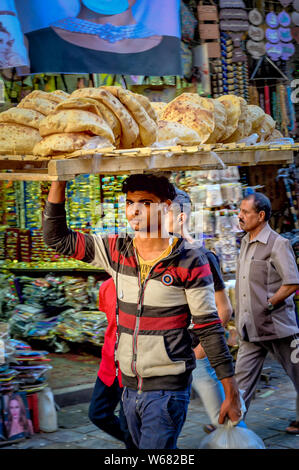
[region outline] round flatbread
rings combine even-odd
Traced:
[[[221,141],[221,139],[225,132],[227,123],[227,118],[226,109],[224,105],[219,101],[212,99],[214,100],[211,99],[214,109],[214,123],[215,123],[213,132],[212,133],[206,143],[216,143]]]
[[[77,150],[79,150],[90,141],[94,137],[90,135],[82,133],[60,133],[58,134],[52,134],[45,137],[37,144],[34,147],[33,152],[35,155],[46,156],[71,153]]]
[[[53,112],[54,114],[58,111],[64,109],[77,109],[89,111],[94,113],[104,118],[107,123],[111,129],[114,135],[116,143],[119,143],[121,132],[121,127],[119,119],[115,115],[108,107],[99,101],[91,98],[77,97],[79,98],[70,98],[61,103],[57,105]]]
[[[255,132],[256,129],[259,128],[265,116],[265,113],[262,108],[256,105],[247,105],[247,109],[248,117],[249,121],[251,122],[252,132]]]
[[[158,117],[159,120],[160,118],[160,117],[167,104],[166,102],[151,102],[151,105],[152,107],[155,111]]]
[[[143,146],[149,146],[156,141],[157,133],[157,125],[155,121],[151,119],[146,111],[136,98],[136,95],[126,90],[121,87],[117,87],[117,96],[120,101],[129,111],[138,125],[139,129],[140,138]]]
[[[273,119],[269,114],[265,114],[264,118],[262,122],[258,128],[256,130],[257,134],[258,132],[259,137],[258,141],[263,141],[267,139],[272,133],[275,128],[276,123]]]
[[[0,122],[13,123],[20,124],[39,129],[39,123],[44,119],[44,115],[37,111],[30,109],[14,107],[0,113]]]
[[[161,115],[161,120],[181,123],[185,126],[191,128],[197,132],[200,138],[201,143],[205,143],[209,138],[213,132],[215,127],[214,114],[214,106],[211,99],[203,98],[194,93],[183,93],[167,104]]]
[[[34,99],[39,98],[49,100],[54,102],[55,103],[59,103],[67,98],[64,96],[64,92],[58,93],[54,91],[55,92],[47,92],[40,90],[35,90],[30,93],[24,97],[22,101],[25,101]],[[67,97],[69,96],[68,94]]]
[[[283,134],[277,129],[273,129],[271,133],[265,140],[266,142],[270,142],[279,139],[284,138]]]
[[[36,97],[37,98],[28,99],[24,100],[24,99],[16,106],[19,108],[32,109],[46,115],[50,114],[55,108],[57,104],[53,101],[51,101],[47,99]]]
[[[70,94],[62,90],[56,90],[50,93],[53,95],[56,95],[63,99],[68,99],[70,95]]]
[[[114,144],[114,135],[107,123],[101,116],[88,111],[77,109],[61,109],[59,111],[49,115],[42,120],[39,127],[39,131],[42,136],[66,132],[66,133],[75,132],[87,132],[104,137]]]
[[[152,106],[152,104],[148,98],[143,95],[141,95],[138,93],[134,93],[129,90],[126,90],[127,92],[132,94],[139,103],[140,105],[144,107],[145,110],[151,119],[152,119],[156,122],[158,119],[158,117],[155,111]],[[103,86],[99,88],[101,88],[105,89],[111,92],[114,96],[118,97],[118,89],[120,88],[124,89],[123,88],[119,86]]]
[[[226,127],[224,133],[221,138],[221,142],[223,142],[231,136],[236,130],[238,126],[239,118],[241,114],[241,106],[240,101],[238,97],[234,95],[224,95],[215,99],[218,101],[225,107],[227,118]]]
[[[37,129],[27,126],[15,123],[0,123],[0,154],[17,155],[32,154],[34,146],[42,139]]]
[[[134,93],[134,95],[137,100],[144,108],[152,120],[156,121],[158,120],[158,116],[149,99],[145,96],[138,93]]]
[[[126,108],[112,93],[105,89],[101,88],[94,88],[83,88],[75,90],[71,95],[71,97],[88,97],[93,98],[99,101],[107,106],[116,116],[120,122],[122,131],[121,136],[121,146],[124,148],[131,148],[136,140],[139,133],[139,128],[136,122]]]
[[[191,145],[199,144],[201,140],[198,134],[195,130],[177,122],[171,122],[160,120],[158,123],[158,130],[157,141],[160,142],[176,139],[176,143],[181,144],[187,144]]]
[[[221,141],[225,143],[237,142],[242,139],[251,134],[251,123],[248,118],[247,108],[247,104],[245,100],[241,97],[238,96],[236,97],[239,102],[240,115],[238,112],[238,107],[233,108],[232,111],[236,110],[236,116],[239,114],[237,125],[237,127],[233,133],[230,137],[225,139],[222,137]],[[224,101],[231,101],[231,96],[235,95],[225,95],[218,98],[221,103],[224,104]],[[227,111],[228,118],[226,122],[229,122],[229,115]],[[229,100],[226,98],[229,97]],[[236,101],[233,102],[236,103]],[[227,110],[227,106],[226,109]]]

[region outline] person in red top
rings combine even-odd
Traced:
[[[117,328],[116,315],[116,291],[114,282],[112,277],[101,284],[99,294],[99,310],[103,311],[107,317],[108,325],[105,333],[104,344],[102,348],[100,365],[89,409],[89,418],[97,427],[119,440],[123,441],[127,448],[136,448],[133,442],[127,426],[127,422],[123,411],[121,398],[122,390],[122,383],[120,370],[117,369],[115,358],[115,348]],[[115,410],[119,402],[120,405],[119,416],[115,415]]]

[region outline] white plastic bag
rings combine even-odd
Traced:
[[[54,399],[52,391],[49,386],[45,388],[45,389],[38,393],[38,402],[39,424],[40,430],[44,432],[54,432],[58,430],[57,416]]]
[[[234,426],[232,422],[229,420],[227,424],[221,425],[214,431],[206,436],[201,442],[199,448],[202,449],[265,449],[265,446],[261,438],[250,429],[237,426]]]

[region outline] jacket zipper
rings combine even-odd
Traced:
[[[139,293],[139,297],[137,307],[137,311],[136,322],[134,331],[133,336],[133,359],[131,367],[132,371],[136,374],[138,382],[137,388],[139,394],[142,390],[143,379],[139,375],[137,371],[137,339],[139,330],[141,311],[142,313],[142,302],[146,284],[149,279],[151,273],[155,266],[159,264],[162,261],[174,254],[171,253],[166,257],[161,260],[159,260],[156,264],[152,266],[145,280],[144,281],[143,285],[141,284],[140,267],[138,256],[134,246],[134,254],[137,262],[138,270],[138,277]]]

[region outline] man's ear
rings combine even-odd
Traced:
[[[168,200],[164,201],[164,213],[166,213],[169,211],[171,204],[172,206],[172,201],[170,199],[166,199]]]
[[[266,217],[265,211],[260,211],[259,213],[259,217],[260,221],[265,221],[265,215]]]

